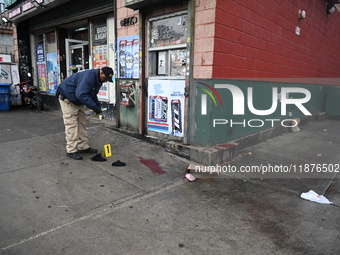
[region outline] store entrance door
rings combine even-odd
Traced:
[[[88,41],[77,40],[71,39],[65,39],[66,51],[66,58],[67,76],[69,76],[79,71],[89,69],[90,67],[89,60],[89,56]]]

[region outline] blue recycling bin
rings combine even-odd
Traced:
[[[11,84],[5,83],[0,83],[0,111],[9,111],[10,109],[10,88]]]

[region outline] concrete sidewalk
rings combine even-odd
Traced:
[[[59,112],[36,112],[14,106],[9,112],[0,112],[0,254],[35,254],[90,254],[254,254],[340,254],[340,206],[338,173],[328,178],[250,178],[223,174],[216,178],[201,178],[192,183],[183,178],[189,161],[166,152],[164,148],[117,132],[96,121],[90,121],[89,128],[91,146],[102,150],[104,144],[111,144],[113,155],[105,162],[93,162],[89,154],[83,160],[77,161],[65,157],[64,129]],[[251,164],[293,164],[320,162],[339,165],[340,122],[331,120],[309,123],[298,133],[288,133],[243,151],[233,164],[238,167]],[[300,194],[311,189],[325,196],[336,205],[324,205],[300,199]],[[125,162],[126,167],[114,167],[110,164],[117,160]]]

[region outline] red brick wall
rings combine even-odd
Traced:
[[[193,78],[212,78],[213,66],[214,46],[216,11],[216,0],[196,0],[195,13],[195,22],[194,45],[194,59]]]
[[[137,23],[132,26],[123,27],[120,25],[120,21],[126,18],[132,17],[134,16],[138,18],[139,18],[139,12],[125,7],[125,0],[117,0],[117,37],[124,37],[128,36],[137,35],[139,34],[139,19]]]
[[[325,78],[330,78],[340,77],[340,51],[337,47],[340,43],[340,12],[336,11],[332,14],[326,15],[326,0],[217,0],[214,49],[212,78],[298,78],[302,77]],[[306,10],[306,19],[298,20],[298,9]],[[298,25],[301,30],[300,36],[295,34],[295,30]]]

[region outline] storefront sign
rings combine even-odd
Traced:
[[[24,12],[33,8],[34,8],[34,5],[32,4],[33,0],[31,0],[27,2],[22,5],[22,8],[23,12]],[[42,0],[34,0],[39,4],[41,4],[45,1]]]
[[[9,12],[9,19],[11,19],[21,14],[22,12],[21,11],[21,7],[19,7]]]
[[[23,4],[22,7],[23,12],[27,11],[28,10],[33,8],[34,7],[32,3],[31,2],[27,2]]]
[[[94,41],[95,45],[103,44],[107,44],[107,26],[105,25],[100,25],[102,26],[98,26],[94,27]]]
[[[121,21],[120,23],[122,27],[127,26],[135,25],[138,21],[137,17],[128,17],[130,18],[126,18],[122,20]]]
[[[34,8],[34,5],[32,4],[33,0],[31,0],[24,3],[20,6],[15,9],[14,9],[11,11],[9,11],[9,19],[11,19],[29,10]],[[44,0],[34,0],[39,4],[43,4],[44,2]]]

